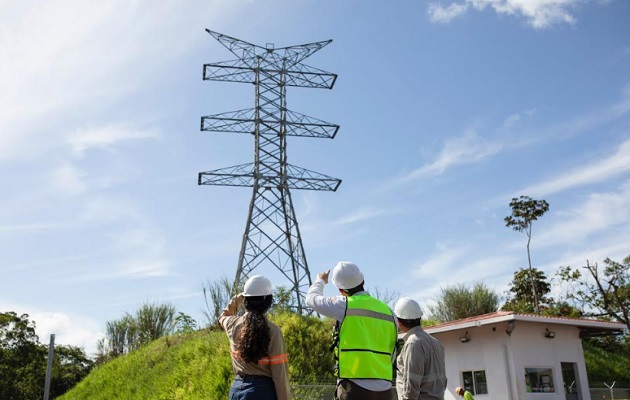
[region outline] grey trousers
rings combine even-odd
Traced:
[[[370,391],[359,386],[353,382],[347,379],[342,379],[338,384],[336,389],[335,398],[337,400],[392,400],[392,390],[381,391],[379,392]]]

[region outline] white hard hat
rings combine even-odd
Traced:
[[[245,297],[258,296],[266,296],[272,294],[272,285],[269,279],[261,275],[254,275],[247,280],[244,286],[244,293],[243,293]]]
[[[335,286],[340,289],[351,289],[356,287],[360,285],[364,281],[364,277],[362,273],[356,264],[349,262],[342,262],[337,263],[333,270],[332,275],[332,281]]]
[[[403,297],[398,300],[395,306],[394,311],[396,317],[400,319],[411,320],[418,319],[422,317],[423,313],[419,304],[414,300],[408,297]]]

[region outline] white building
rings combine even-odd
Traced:
[[[476,400],[591,400],[581,338],[595,335],[619,333],[625,328],[625,324],[582,319],[560,318],[501,311],[429,327],[425,330],[440,341],[444,348],[448,383],[445,399],[449,400],[462,399],[454,393],[457,386],[465,387],[473,393]]]

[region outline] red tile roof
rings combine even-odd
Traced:
[[[603,329],[616,330],[622,330],[626,328],[625,324],[614,322],[580,318],[559,317],[545,316],[534,314],[522,314],[511,311],[499,311],[444,323],[424,328],[428,331],[449,331],[472,326],[483,325],[499,322],[516,320],[546,323],[553,323],[567,325],[572,325],[582,327],[590,327],[597,326]]]

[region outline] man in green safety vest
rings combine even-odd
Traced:
[[[334,346],[337,363],[336,370],[338,381],[335,398],[339,400],[392,400],[393,363],[395,362],[395,348],[397,337],[397,318],[387,304],[371,296],[364,289],[364,277],[358,266],[350,262],[339,262],[333,269],[332,280],[341,295],[333,297],[323,297],[323,290],[328,281],[330,270],[318,274],[318,278],[309,288],[306,299],[307,305],[320,314],[335,319],[337,323]]]

